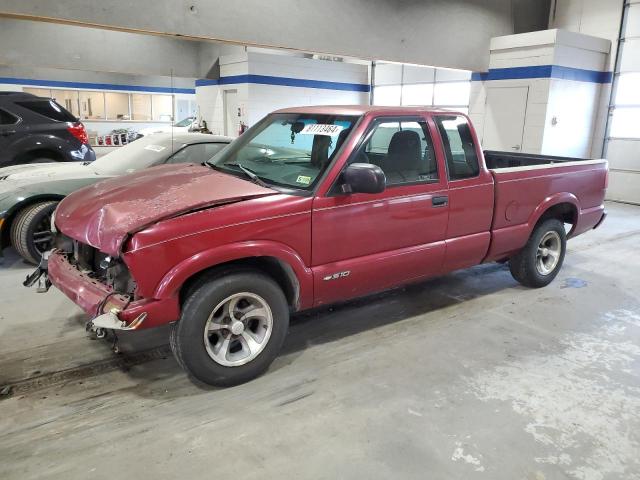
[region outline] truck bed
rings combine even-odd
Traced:
[[[483,152],[487,168],[492,169],[498,169],[520,167],[527,167],[541,165],[549,165],[559,163],[576,162],[589,161],[585,159],[570,157],[553,156],[545,155],[540,155],[525,153],[517,153],[501,151],[490,151],[488,150]]]
[[[560,205],[567,218],[567,222],[573,224],[569,236],[576,235],[596,226],[604,214],[602,204],[607,183],[607,161],[603,159],[596,160],[505,152],[485,151],[485,162],[493,177],[495,196],[491,247],[487,259],[491,260],[506,258],[524,246],[540,214],[546,210],[549,205]]]

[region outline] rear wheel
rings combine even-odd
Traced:
[[[516,255],[509,260],[510,271],[515,279],[523,285],[534,288],[545,287],[556,277],[563,263],[566,247],[566,234],[563,223],[556,219],[547,219],[539,224],[534,230],[525,247]]]
[[[11,242],[18,253],[21,256],[27,261],[35,264],[39,263],[43,253],[53,247],[53,235],[51,231],[51,216],[58,203],[57,201],[46,201],[27,206],[19,212],[12,223],[10,232]]]
[[[241,271],[210,279],[191,291],[184,302],[181,319],[172,326],[170,344],[179,364],[192,376],[205,383],[217,386],[232,386],[252,379],[263,373],[277,356],[284,341],[288,329],[289,319],[288,305],[281,289],[271,278],[259,272]]]

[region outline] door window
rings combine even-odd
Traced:
[[[365,142],[351,159],[352,162],[377,164],[385,174],[388,186],[427,182],[435,182],[439,179],[436,159],[426,123],[422,120],[382,120],[377,123]]]
[[[455,180],[479,176],[479,165],[474,142],[468,122],[464,117],[458,116],[436,116],[435,121],[438,127],[443,143],[443,147],[447,162],[449,180]]]

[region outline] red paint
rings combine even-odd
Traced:
[[[179,317],[178,293],[185,280],[203,270],[222,263],[259,256],[269,256],[286,266],[294,277],[300,293],[294,308],[302,309],[359,296],[488,261],[501,259],[523,248],[541,214],[560,202],[574,206],[578,218],[570,235],[574,236],[595,227],[602,217],[608,167],[606,162],[505,171],[487,169],[478,142],[475,147],[481,164],[478,177],[455,181],[448,181],[442,143],[432,116],[448,113],[418,108],[352,106],[348,107],[302,107],[282,111],[358,115],[363,116],[312,196],[287,195],[201,166],[161,166],[91,186],[73,194],[61,202],[56,215],[56,226],[65,234],[109,254],[122,256],[137,284],[137,300],[126,307],[120,318],[130,321],[145,310],[149,315],[142,328],[169,322]],[[381,116],[424,116],[432,137],[441,180],[435,183],[391,187],[379,194],[329,195],[331,188],[372,120]],[[78,272],[58,253],[50,259],[50,277],[55,285],[87,312],[92,314],[109,290]],[[448,205],[434,208],[432,197],[448,196]],[[334,280],[324,279],[340,272],[350,272]]]
[[[123,242],[128,234],[135,233],[156,222],[191,210],[249,198],[276,194],[274,190],[267,189],[231,176],[217,172],[205,166],[176,164],[153,167],[129,175],[100,182],[74,192],[61,202],[56,212],[56,222],[61,225],[67,235],[111,255],[117,255]]]

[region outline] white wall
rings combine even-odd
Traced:
[[[213,133],[224,134],[224,90],[237,90],[241,115],[236,121],[252,126],[267,114],[277,109],[296,106],[320,104],[369,104],[369,93],[322,88],[314,88],[254,83],[242,83],[224,84],[224,78],[240,75],[257,75],[289,79],[323,81],[369,85],[369,68],[367,64],[328,61],[309,58],[251,51],[239,54],[220,57],[220,85],[196,86],[196,96],[202,117],[206,120],[209,128]],[[235,131],[230,134],[235,137]]]
[[[248,57],[248,69],[250,74],[309,80],[338,82],[343,83],[369,85],[369,67],[365,64],[328,61],[305,58],[249,52]],[[251,126],[271,111],[281,108],[320,104],[369,104],[369,93],[331,89],[313,88],[255,84],[249,84],[249,104],[247,120]]]
[[[559,28],[606,39],[611,42],[610,52],[606,56],[604,70],[613,72],[614,68],[624,2],[620,0],[553,0],[550,11],[549,28]],[[611,95],[611,83],[603,84],[598,96],[593,128],[590,156],[595,157],[602,156],[609,103]]]
[[[520,78],[514,79],[488,80],[483,82],[473,82],[470,103],[470,115],[481,138],[484,132],[486,89],[490,87],[529,87],[524,125],[522,151],[528,153],[571,156],[587,158],[592,155],[592,142],[603,84],[559,78]],[[549,65],[605,72],[610,43],[606,40],[560,30],[548,30],[492,39],[489,66],[490,70],[508,69],[516,67],[544,67]],[[493,148],[490,144],[484,148]]]

